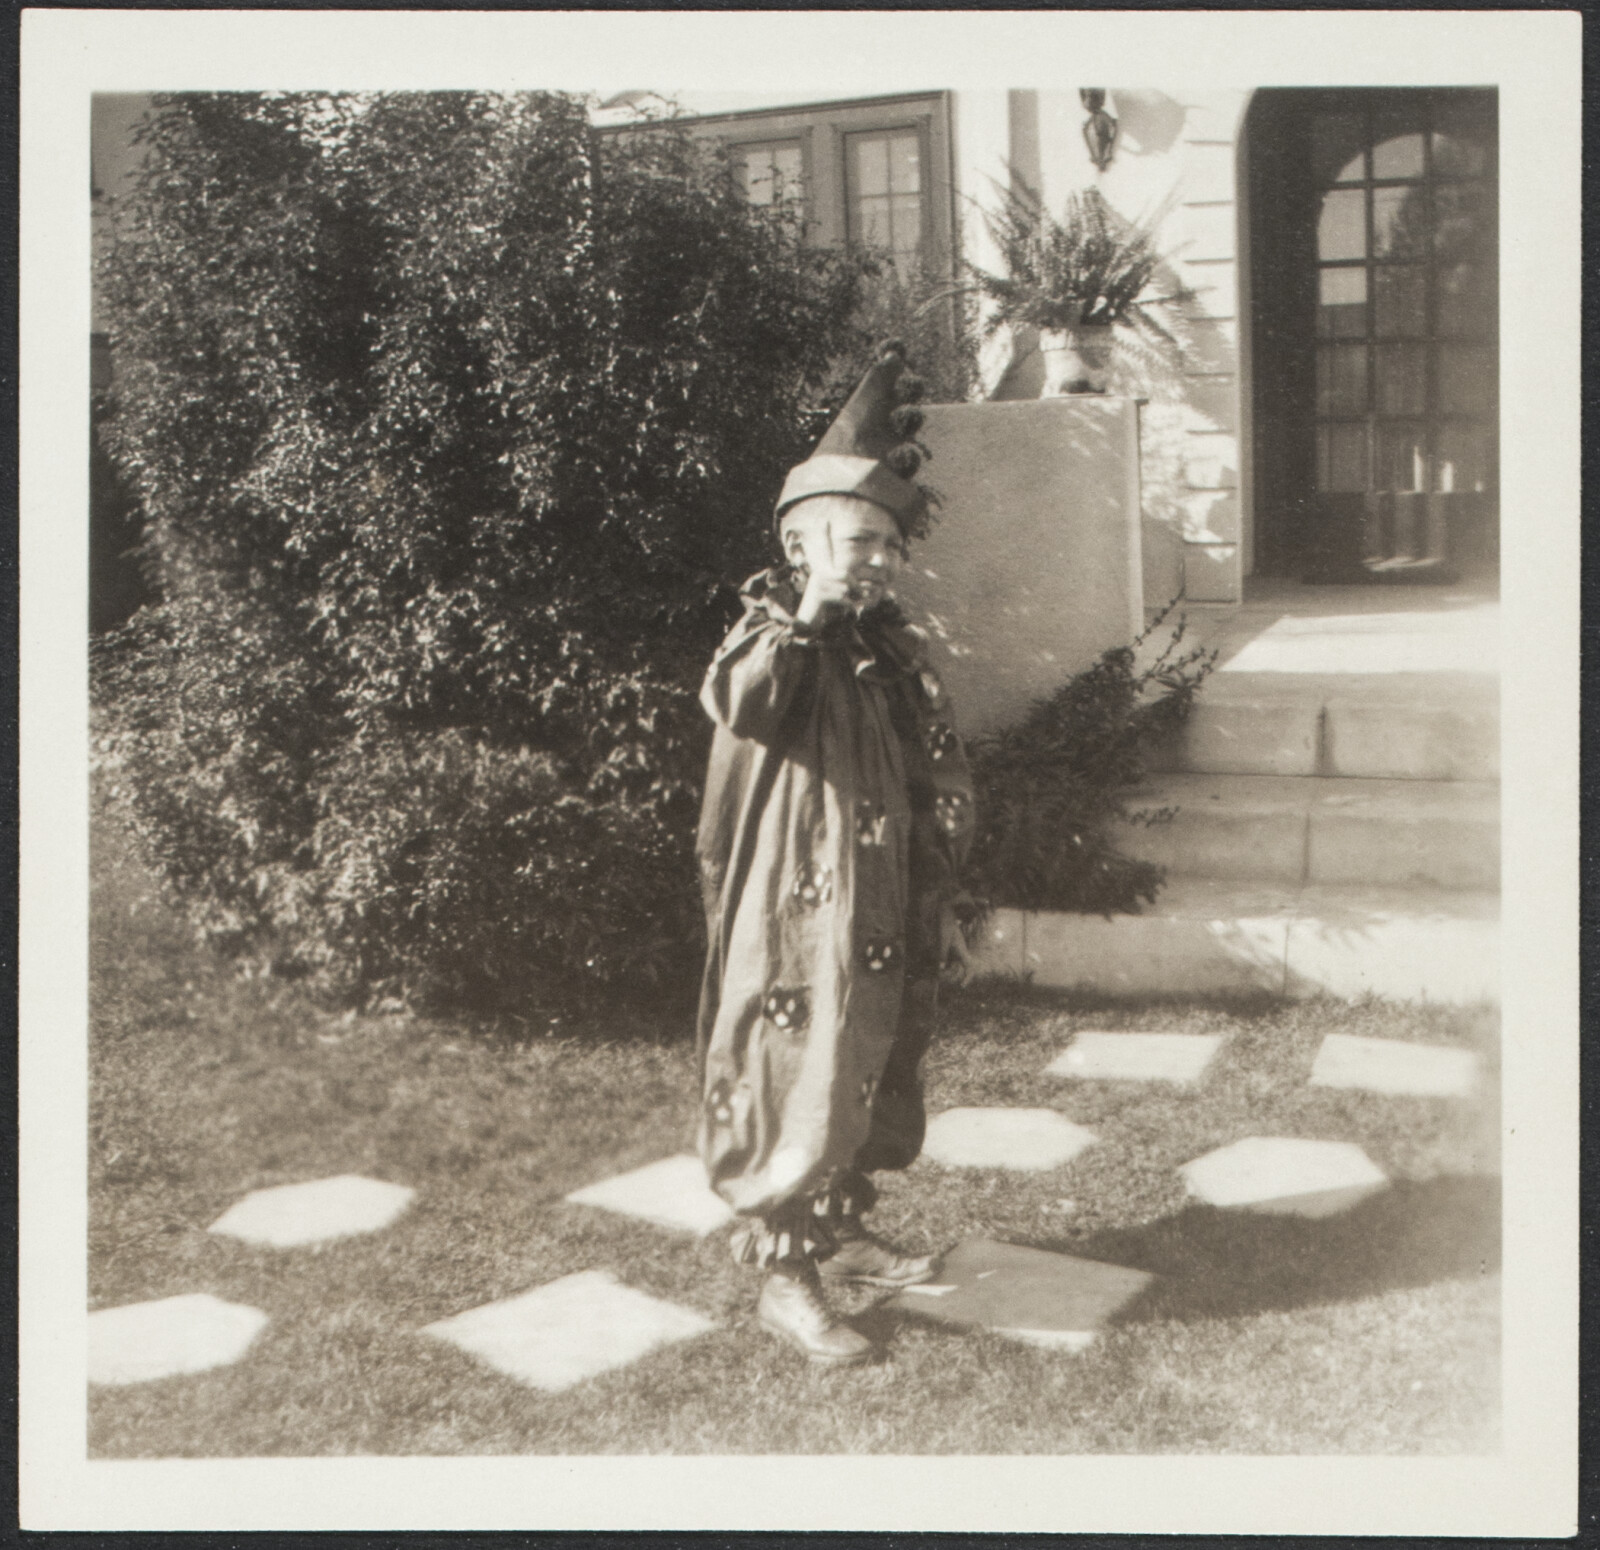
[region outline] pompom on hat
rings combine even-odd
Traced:
[[[908,367],[903,344],[894,339],[881,347],[878,360],[867,372],[810,457],[790,470],[775,510],[778,523],[797,502],[818,495],[846,495],[868,500],[888,511],[906,538],[925,536],[930,522],[929,493],[913,481],[925,453],[914,440],[923,423],[923,412],[915,406],[925,385]]]

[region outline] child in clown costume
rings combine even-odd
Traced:
[[[907,1167],[920,1152],[925,1122],[920,1078],[942,967],[966,955],[952,907],[973,823],[970,779],[946,695],[929,664],[926,638],[903,618],[889,591],[911,538],[926,529],[927,499],[914,483],[919,386],[897,346],[888,346],[810,458],[789,473],[776,513],[786,563],[753,577],[743,588],[744,614],[716,654],[701,695],[716,725],[698,843],[710,939],[698,1026],[704,1088],[697,1141],[712,1185],[738,1214],[734,1256],[767,1272],[757,1311],[762,1323],[817,1362],[848,1366],[871,1358],[871,1343],[828,1309],[823,1284],[831,1279],[895,1288],[930,1279],[937,1262],[902,1254],[869,1233],[860,1220],[875,1198],[872,1172]]]

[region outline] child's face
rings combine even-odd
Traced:
[[[906,544],[897,524],[887,511],[872,502],[850,496],[817,496],[800,503],[784,521],[783,534],[785,553],[792,565],[845,583],[856,608],[867,608],[889,594],[906,558]]]

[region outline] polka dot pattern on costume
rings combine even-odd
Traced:
[[[816,862],[809,862],[801,866],[794,880],[791,891],[794,899],[804,907],[813,908],[830,901],[833,893],[832,872],[828,867]]]
[[[887,813],[882,804],[864,799],[857,802],[856,817],[856,833],[858,845],[864,848],[878,848],[886,844],[887,824]]]
[[[941,763],[956,754],[959,749],[959,741],[955,732],[946,722],[941,721],[934,724],[928,732],[928,745],[930,758],[935,763]]]
[[[962,791],[940,794],[935,800],[935,815],[940,826],[947,834],[956,834],[966,823],[970,815],[971,799]]]
[[[797,1032],[805,1028],[809,1022],[810,1012],[808,991],[803,987],[776,987],[768,994],[763,1005],[763,1016],[776,1027],[784,1031]]]

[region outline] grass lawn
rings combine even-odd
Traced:
[[[915,1247],[945,1247],[976,1233],[1154,1270],[1154,1288],[1085,1353],[1069,1356],[899,1317],[859,1295],[861,1326],[887,1343],[884,1362],[849,1372],[816,1372],[754,1324],[755,1275],[730,1263],[722,1231],[698,1241],[561,1200],[573,1188],[687,1148],[694,1105],[693,1053],[682,1018],[521,1036],[461,1023],[323,1014],[283,989],[234,981],[188,947],[113,828],[100,824],[94,900],[89,1282],[95,1309],[198,1290],[263,1309],[272,1321],[241,1363],[208,1373],[91,1392],[89,1445],[94,1456],[721,1452],[726,1453],[1384,1453],[1489,1451],[1498,1445],[1499,1216],[1494,1012],[1330,1003],[1107,1006],[991,983],[953,994],[928,1071],[929,1109],[1003,1103],[1055,1109],[1096,1131],[1098,1142],[1057,1172],[946,1171],[925,1160],[883,1184],[875,1226]],[[625,1283],[704,1312],[719,1329],[554,1396],[520,1386],[416,1330],[432,1321],[582,1269],[612,1269]],[[1177,1166],[1251,1133],[1357,1141],[1397,1183],[1346,1215],[1322,1221],[1218,1211],[1186,1203]],[[387,1230],[318,1247],[276,1251],[209,1235],[205,1227],[249,1189],[354,1172],[416,1187],[414,1206]],[[1320,1037],[1334,1030],[1477,1048],[1491,1070],[1480,1100],[1429,1100],[1314,1089],[1304,1083]],[[1230,1036],[1200,1087],[1062,1081],[1039,1074],[1076,1028],[1214,1031]]]

